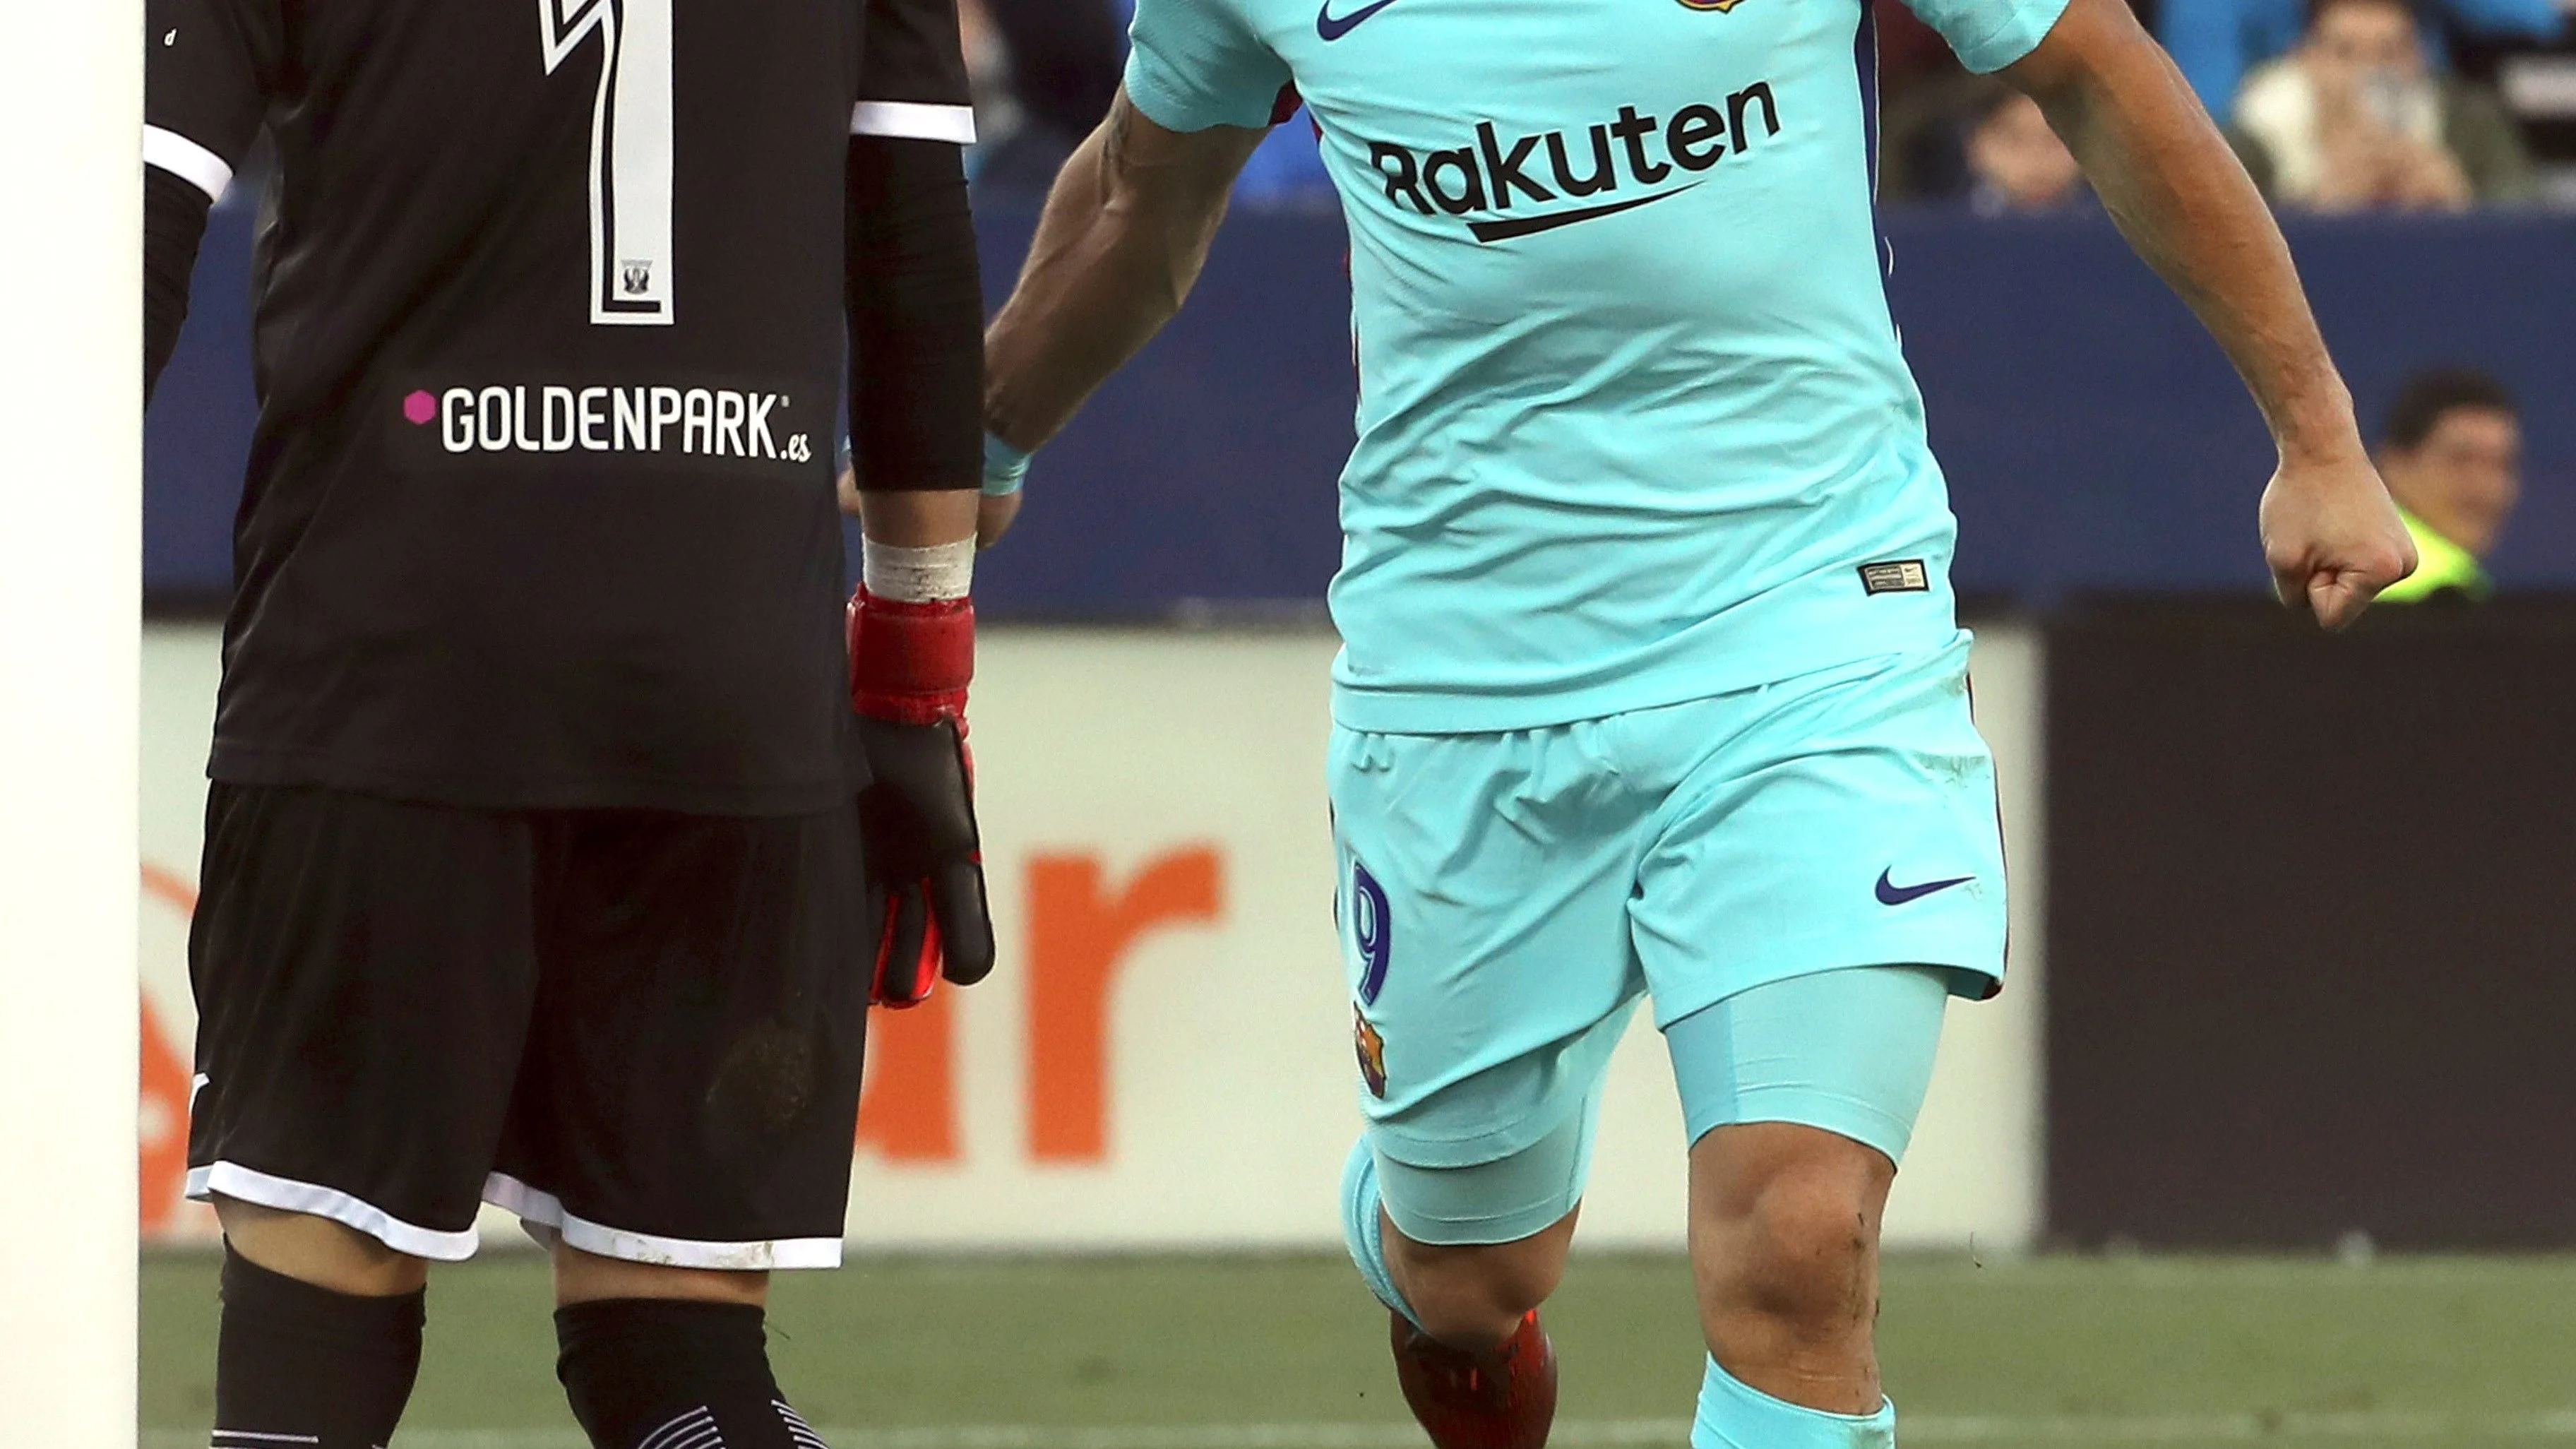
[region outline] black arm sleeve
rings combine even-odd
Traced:
[[[188,310],[192,272],[213,203],[200,188],[158,168],[146,167],[144,181],[143,311],[144,315],[144,387],[147,406],[175,346]]]
[[[847,304],[850,337],[853,456],[860,487],[873,491],[965,489],[979,486],[982,472],[983,304],[974,230],[959,146],[950,142],[862,135],[851,138],[848,163]]]
[[[282,39],[276,0],[147,0],[145,43],[143,363],[147,403],[174,348],[188,308],[191,275],[212,204],[248,151],[262,122]]]

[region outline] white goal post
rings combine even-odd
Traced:
[[[59,1449],[129,1449],[136,1443],[137,1065],[137,712],[140,568],[140,162],[143,6],[136,0],[0,7],[0,365],[0,1160],[10,1167],[0,1210],[0,1415],[8,1443]]]

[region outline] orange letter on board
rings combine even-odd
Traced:
[[[185,1056],[170,1042],[147,993],[141,1001],[140,1223],[147,1234],[168,1228],[183,1199],[193,1079]],[[182,877],[146,862],[142,867],[143,890],[187,919],[193,916],[198,894]]]
[[[919,1006],[899,1011],[879,1009],[870,1012],[868,1085],[862,1095],[857,1142],[862,1147],[873,1147],[887,1162],[954,1163],[961,1157],[955,1073],[953,987],[944,987]]]
[[[141,1004],[141,1064],[140,1221],[146,1233],[167,1229],[183,1199],[186,1176],[192,1077],[184,1061],[169,1041],[147,995]]]
[[[1141,937],[1159,925],[1216,920],[1221,912],[1221,861],[1213,846],[1185,847],[1149,862],[1114,899],[1104,889],[1100,860],[1094,855],[1038,856],[1029,865],[1030,938],[1028,1124],[1031,1155],[1043,1162],[1098,1162],[1107,1151],[1108,999],[1119,963]]]

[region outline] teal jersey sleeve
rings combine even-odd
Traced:
[[[2065,11],[2069,0],[1907,0],[1910,9],[1940,33],[1968,69],[1981,75],[1999,70],[2032,52]]]
[[[1195,132],[1221,125],[1255,129],[1271,126],[1281,95],[1293,81],[1287,65],[1256,35],[1231,0],[1138,0],[1131,30],[1132,50],[1124,81],[1132,101],[1148,119],[1172,131]]]

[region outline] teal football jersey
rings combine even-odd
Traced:
[[[1874,214],[1875,34],[1864,0],[1138,0],[1127,86],[1142,114],[1170,130],[1265,126],[1290,85],[1309,105],[1348,222],[1360,391],[1356,446],[1341,482],[1344,559],[1330,596],[1345,647],[1336,671],[1336,717],[1349,728],[1401,734],[1522,730],[1703,698],[1881,654],[1940,647],[1955,627],[1947,570],[1956,529],[1886,302]],[[2066,0],[1916,0],[1971,68],[1992,70],[2026,54],[2055,22]]]

